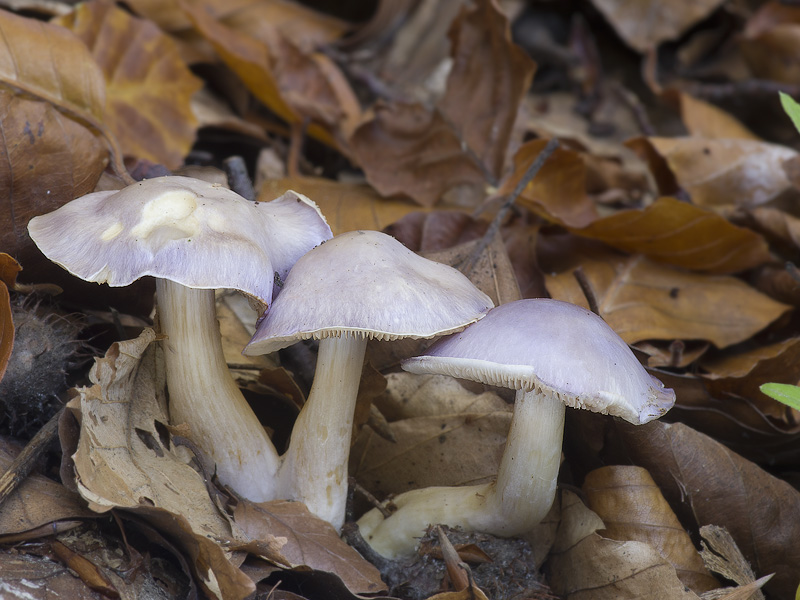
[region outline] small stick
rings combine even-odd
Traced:
[[[581,265],[576,268],[573,271],[573,276],[576,279],[587,302],[591,311],[597,315],[603,317],[600,313],[596,295],[592,286]]]
[[[59,419],[64,410],[63,406],[36,434],[13,461],[9,467],[0,479],[0,506],[11,495],[28,476],[36,464],[39,458],[47,449],[52,441],[56,438]]]
[[[684,341],[675,339],[671,342],[669,346],[670,354],[670,358],[669,367],[679,367],[682,360],[685,347]]]
[[[234,155],[227,158],[223,161],[223,165],[228,181],[229,185],[233,191],[250,201],[256,201],[256,196],[255,191],[243,158],[237,155]]]
[[[306,117],[303,121],[292,123],[290,127],[290,142],[286,168],[287,168],[287,173],[290,178],[296,178],[300,177],[300,160],[303,143],[303,140],[309,121]]]
[[[488,246],[492,242],[508,212],[516,200],[525,188],[541,169],[545,162],[555,151],[559,146],[558,138],[552,138],[539,154],[502,205],[483,237],[474,249],[462,270],[466,275],[473,269],[479,258]]]
[[[353,478],[352,485],[353,489],[364,496],[373,506],[379,510],[385,519],[391,516],[392,512],[385,507],[374,495],[358,483]]]

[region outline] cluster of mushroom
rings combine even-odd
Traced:
[[[417,256],[388,235],[372,231],[349,232],[335,237],[314,202],[291,191],[269,203],[253,203],[222,187],[194,179],[170,176],[140,182],[120,191],[91,193],[29,223],[30,235],[47,257],[82,279],[122,287],[145,275],[156,276],[158,316],[164,342],[171,420],[189,425],[193,439],[214,464],[219,480],[250,500],[288,499],[302,501],[315,514],[339,528],[344,522],[348,458],[355,402],[368,339],[428,338],[454,334],[437,342],[425,356],[406,360],[402,367],[416,373],[440,373],[518,389],[511,428],[496,482],[481,486],[414,490],[393,499],[398,510],[386,519],[375,509],[359,520],[362,533],[378,552],[390,557],[409,552],[428,524],[438,523],[507,536],[524,532],[539,522],[552,504],[559,463],[565,404],[619,416],[636,424],[661,416],[674,403],[674,394],[646,373],[626,345],[599,317],[572,305],[550,300],[526,300],[497,307],[459,271]],[[286,454],[280,456],[228,372],[223,356],[214,303],[214,288],[234,288],[257,299],[267,308],[244,354],[271,353],[306,338],[321,340],[312,390],[296,422]],[[276,278],[285,282],[279,290],[272,287]]]

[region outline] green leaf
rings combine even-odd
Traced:
[[[772,383],[767,383],[760,386],[760,390],[765,394],[778,401],[797,410],[800,410],[800,387],[788,384]]]
[[[779,92],[780,100],[784,110],[791,119],[796,129],[800,132],[800,105],[792,98],[787,94],[783,92]]]

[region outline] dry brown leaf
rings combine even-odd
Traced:
[[[511,419],[511,407],[484,413],[465,413],[411,418],[389,423],[397,443],[390,442],[365,427],[351,449],[350,472],[364,487],[380,498],[410,490],[435,485],[468,485],[486,482],[496,476]]]
[[[368,182],[384,196],[401,195],[412,199],[423,206],[430,207],[437,203],[447,192],[464,197],[457,203],[474,205],[482,195],[486,184],[483,170],[464,150],[462,142],[439,111],[431,111],[419,104],[398,103],[392,104],[378,103],[374,108],[375,117],[359,127],[349,141],[355,160],[364,170]]]
[[[723,3],[723,0],[682,0],[678,2],[664,3],[659,0],[592,0],[592,2],[625,42],[634,49],[642,53],[655,48],[663,42],[675,39],[702,20]]]
[[[393,236],[410,249],[418,253],[427,253],[446,250],[483,236],[488,228],[488,222],[476,219],[464,212],[449,210],[433,210],[431,211],[415,211],[399,219],[384,229],[384,232]]]
[[[410,418],[467,413],[485,413],[510,410],[507,403],[494,392],[488,391],[479,394],[468,392],[455,378],[441,375],[419,375],[401,371],[396,373],[390,373],[386,376],[387,384],[385,392],[375,399],[374,403],[389,421],[397,421]]]
[[[707,138],[738,139],[761,141],[762,140],[733,116],[714,105],[683,92],[676,93],[682,119],[690,135]]]
[[[20,264],[6,253],[0,253],[0,381],[4,376],[14,343],[15,331],[10,302],[9,288],[15,285],[17,273],[22,270]]]
[[[800,582],[800,572],[796,569],[800,561],[800,547],[796,542],[800,537],[800,493],[786,482],[771,476],[754,464],[737,455],[709,437],[680,423],[670,424],[655,421],[638,427],[616,422],[617,435],[621,435],[635,464],[646,468],[684,523],[695,522],[699,525],[713,524],[726,527],[758,576],[775,572],[775,576],[765,587],[766,592],[780,598],[792,598]]]
[[[735,396],[748,399],[753,407],[763,414],[767,415],[789,427],[797,422],[800,415],[795,410],[793,419],[787,414],[791,409],[760,392],[759,388],[763,383],[770,382],[798,384],[797,366],[800,362],[800,338],[794,337],[783,341],[740,352],[724,354],[713,359],[704,360],[700,363],[706,383],[706,387],[714,397],[723,399]]]
[[[790,308],[758,292],[739,279],[720,275],[713,276],[690,273],[653,262],[639,255],[628,257],[598,254],[580,260],[580,264],[596,295],[601,315],[618,334],[629,344],[648,339],[681,340],[707,340],[721,348],[746,340],[775,320]],[[557,274],[545,277],[547,288],[553,298],[588,306],[570,267]]]
[[[519,204],[550,220],[566,226],[578,228],[585,226],[598,218],[596,209],[586,193],[586,164],[576,152],[560,147],[549,157],[535,177],[525,188],[517,200]],[[498,191],[499,195],[509,195],[549,141],[537,139],[527,143],[520,148],[514,158],[514,171]]]
[[[755,78],[768,79],[788,83],[800,83],[800,63],[797,56],[797,49],[800,42],[800,9],[796,6],[787,5],[777,2],[765,2],[749,19],[744,30],[740,45],[743,54]]]
[[[678,578],[690,589],[698,594],[719,587],[718,583],[705,568],[703,561],[688,535],[646,470],[635,466],[607,466],[590,472],[585,478],[582,488],[586,496],[587,506],[601,518],[605,526],[601,532],[604,537],[621,541],[636,541],[648,544],[657,550],[659,554],[675,568]]]
[[[713,572],[717,573],[727,580],[739,584],[740,588],[750,588],[750,595],[742,594],[738,597],[742,600],[764,600],[763,594],[759,590],[772,577],[771,573],[757,581],[751,568],[728,531],[722,527],[710,525],[700,527],[701,543],[701,555],[707,567]],[[723,598],[727,600],[734,600],[733,593]]]
[[[97,516],[86,507],[85,502],[75,493],[68,490],[62,485],[39,474],[32,474],[25,479],[16,490],[4,502],[0,511],[0,540],[4,543],[51,535],[57,531],[73,527],[80,522],[76,519],[92,518]],[[4,473],[11,464],[20,449],[13,450],[8,443],[0,442],[0,473]]]
[[[345,150],[345,141],[360,118],[360,106],[342,73],[327,56],[304,49],[293,40],[279,22],[262,21],[258,26],[263,39],[257,39],[216,19],[205,3],[188,0],[177,0],[193,25],[212,45],[217,53],[256,97],[281,118],[290,123],[299,123],[306,119],[310,120],[309,133],[329,144],[337,144],[341,150]]]
[[[535,65],[524,50],[512,42],[508,19],[493,0],[480,0],[472,10],[462,12],[452,25],[450,36],[453,65],[447,80],[446,90],[438,105],[445,119],[454,129],[457,136],[481,163],[485,171],[498,182],[503,174],[507,149],[520,104],[532,81]]]
[[[164,388],[164,371],[153,329],[145,329],[138,339],[113,344],[104,358],[97,359],[89,374],[93,386],[80,389],[69,405],[80,411],[81,433],[77,451],[73,456],[78,491],[95,511],[104,512],[113,508],[124,508],[138,512],[178,538],[193,560],[196,573],[207,592],[216,597],[244,597],[253,591],[253,584],[228,561],[222,548],[214,540],[228,540],[237,536],[228,519],[222,515],[209,496],[204,478],[190,466],[169,440],[164,428],[168,421]]]
[[[107,151],[102,142],[84,126],[63,113],[46,99],[42,101],[23,96],[8,89],[0,89],[0,121],[4,134],[0,150],[0,160],[3,166],[0,171],[0,247],[12,252],[27,267],[29,273],[45,278],[48,261],[43,260],[28,236],[26,226],[31,217],[51,211],[78,196],[92,191],[107,162]],[[62,271],[51,267],[50,271]],[[73,41],[83,48],[78,40]]]
[[[596,531],[603,528],[603,521],[585,506],[576,495],[564,490],[562,500],[562,517],[555,543],[548,562],[551,575],[550,580],[552,590],[566,600],[632,600],[653,597],[653,592],[657,589],[659,600],[699,600],[698,596],[685,588],[677,576],[674,567],[660,557],[656,550],[644,543],[632,541],[622,542],[601,537]]]
[[[257,540],[273,537],[286,539],[286,543],[280,549],[280,553],[294,568],[303,566],[336,574],[351,592],[358,594],[374,594],[385,589],[378,570],[363,558],[352,548],[342,541],[334,528],[327,522],[313,516],[301,502],[278,501],[259,503],[243,501],[234,508],[234,519],[248,537]]]
[[[668,197],[663,197],[644,209],[626,210],[597,220],[582,229],[573,229],[573,233],[600,241],[627,252],[644,254],[656,260],[691,270],[722,274],[736,272],[751,268],[771,260],[766,242],[761,236],[748,229],[734,225],[724,218],[711,211]]]
[[[107,596],[92,590],[67,567],[63,564],[46,558],[25,554],[14,554],[3,552],[0,556],[0,571],[3,575],[0,584],[0,592],[9,599],[46,600],[53,598],[68,598],[72,600],[107,600]]]
[[[107,96],[105,112],[105,120],[127,155],[150,160],[164,165],[169,169],[175,169],[181,165],[195,138],[197,122],[191,110],[190,99],[202,86],[201,81],[191,73],[180,57],[175,43],[152,23],[132,16],[108,0],[95,0],[80,4],[74,11],[54,22],[72,31],[86,44],[105,75]]]
[[[305,195],[317,203],[335,235],[348,231],[366,229],[379,231],[411,212],[420,210],[418,206],[402,200],[388,200],[383,198],[367,185],[343,183],[321,178],[304,177],[265,180],[258,193],[258,200],[268,201],[278,197],[290,189]]]
[[[708,139],[688,137],[669,138],[649,137],[648,142],[666,161],[678,182],[690,195],[693,203],[701,207],[719,208],[736,206],[749,208],[765,204],[775,199],[783,193],[793,188],[783,169],[783,163],[798,156],[796,151],[784,146],[745,139]]]

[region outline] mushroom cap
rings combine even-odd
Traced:
[[[266,354],[288,346],[302,339],[335,337],[349,335],[389,340],[405,337],[427,338],[457,331],[483,317],[493,304],[490,298],[478,289],[461,273],[452,267],[426,259],[414,253],[390,236],[376,231],[354,231],[339,235],[314,249],[299,259],[287,276],[283,289],[259,325],[255,335],[244,350],[245,354]]]
[[[268,304],[272,299],[274,272],[283,278],[301,255],[333,235],[316,205],[306,197],[291,191],[273,201],[264,203],[250,202],[232,191],[219,185],[188,177],[166,176],[138,182],[118,191],[95,192],[71,201],[53,212],[33,218],[28,225],[30,236],[48,258],[83,280],[117,286],[126,286],[146,275],[168,279],[189,287],[202,289],[229,288],[243,291]]]
[[[634,424],[642,424],[665,414],[675,403],[675,394],[647,372],[624,341],[597,315],[576,305],[551,299],[527,299],[502,305],[490,311],[486,317],[460,333],[438,341],[422,356],[408,359],[402,362],[403,369],[415,373],[437,373],[514,389],[535,390],[556,395],[568,406],[618,416]]]

